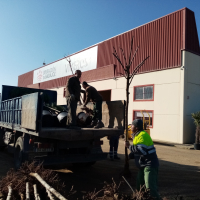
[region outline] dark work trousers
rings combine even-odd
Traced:
[[[93,120],[100,120],[101,122],[102,118],[102,101],[96,101],[98,102],[94,102],[93,111],[94,115],[93,116]]]
[[[112,158],[117,157],[117,153],[119,141],[119,136],[111,136],[110,139],[110,150],[109,154],[110,158]]]
[[[155,200],[159,200],[161,199],[157,190],[158,168],[148,167],[149,166],[139,169],[137,177],[137,184],[136,182],[137,190],[139,191],[141,187],[145,184],[146,188],[150,190],[150,192],[151,196],[155,198]]]
[[[72,101],[71,97],[66,97],[66,101],[68,109],[68,112],[66,125],[68,126],[72,125],[70,126],[75,126],[77,125],[76,118],[76,114],[77,104],[78,102],[76,100]]]

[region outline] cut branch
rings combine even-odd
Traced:
[[[37,188],[36,184],[33,185],[34,191],[35,200],[40,200],[39,194],[37,192]]]
[[[50,191],[46,189],[46,191],[48,195],[48,196],[50,199],[51,200],[55,200],[53,196],[51,195]]]
[[[26,182],[26,200],[30,200],[29,186],[29,182]]]
[[[24,200],[24,194],[22,193],[18,194],[20,195],[21,200]]]
[[[122,177],[125,181],[132,191],[133,192],[135,191],[133,189],[123,175]]]
[[[36,178],[43,186],[58,198],[58,199],[63,200],[68,200],[66,198],[62,196],[62,195],[49,185],[36,173],[30,173],[30,176],[32,176]]]
[[[12,190],[11,185],[8,185],[8,194],[6,200],[11,200],[12,192]]]

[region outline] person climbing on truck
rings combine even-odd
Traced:
[[[86,107],[87,104],[91,99],[94,105],[93,108],[93,116],[91,124],[87,127],[91,128],[93,127],[97,128],[101,128],[105,126],[104,125],[102,121],[102,97],[95,88],[89,85],[88,84],[85,80],[82,84],[82,85],[85,90],[85,94],[86,96],[84,102],[83,107]]]
[[[70,78],[69,79],[66,85],[66,94],[65,94],[67,106],[68,108],[67,122],[66,123],[67,127],[72,128],[77,128],[76,116],[77,104],[80,100],[80,98],[81,88],[79,79],[81,78],[82,72],[80,70],[76,70],[74,76]]]

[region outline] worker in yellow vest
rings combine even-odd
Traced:
[[[156,200],[161,198],[160,197],[157,191],[157,183],[158,171],[159,163],[154,145],[152,140],[149,134],[143,130],[143,122],[141,119],[137,119],[132,122],[131,129],[133,133],[133,145],[130,145],[129,141],[125,142],[125,146],[130,150],[133,155],[134,153],[135,162],[136,166],[140,169],[139,170],[137,177],[137,182],[136,184],[138,192],[143,185],[148,189],[149,189],[151,196],[155,198]]]

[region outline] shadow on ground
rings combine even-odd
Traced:
[[[113,161],[107,160],[98,162],[94,165],[88,168],[80,166],[75,168],[71,165],[65,166],[66,168],[58,170],[60,177],[66,184],[68,189],[70,189],[72,185],[77,192],[73,199],[80,197],[87,191],[93,191],[96,187],[96,191],[100,190],[103,186],[105,181],[111,183],[113,177],[116,183],[123,181],[122,176],[124,161],[124,155],[119,155],[122,160],[117,160]],[[167,197],[174,200],[177,195],[182,196],[186,199],[200,199],[200,191],[199,187],[200,185],[200,168],[187,165],[181,165],[174,163],[161,160],[160,159],[159,178],[159,191],[162,197]],[[131,178],[126,178],[134,190],[136,185],[135,183],[137,173],[137,169],[134,164],[134,160],[130,160],[130,169],[132,173]],[[124,182],[121,187],[121,191],[131,194],[131,189]]]
[[[77,193],[68,199],[73,199],[80,198],[84,195],[86,191],[94,191],[95,187],[97,192],[99,190],[104,186],[104,181],[111,183],[113,177],[117,184],[118,183],[123,180],[122,175],[124,164],[124,154],[119,154],[121,160],[116,160],[112,161],[108,160],[100,161],[90,167],[84,167],[82,166],[74,167],[70,165],[61,166],[52,168],[58,172],[61,179],[66,185],[69,191],[73,185]],[[159,191],[162,197],[166,197],[169,199],[174,199],[178,195],[183,196],[184,200],[193,199],[200,199],[200,167],[186,165],[182,165],[167,161],[159,159],[160,163],[159,174]],[[4,152],[0,152],[0,176],[5,176],[8,170],[13,167],[13,157]],[[132,173],[131,178],[126,178],[134,190],[135,188],[135,181],[138,169],[135,167],[134,160],[130,160],[130,169]],[[131,194],[131,189],[124,182],[121,187],[121,191]]]

